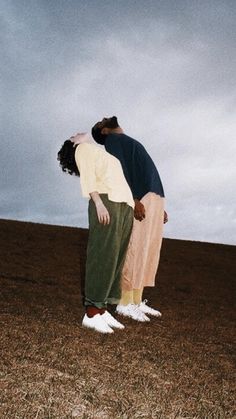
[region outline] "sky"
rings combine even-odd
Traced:
[[[82,199],[79,178],[62,172],[57,161],[57,153],[64,141],[78,131],[90,131],[94,123],[106,116],[116,115],[125,132],[143,144],[156,164],[164,186],[169,223],[164,226],[164,237],[230,244],[236,244],[236,44],[236,1],[218,0],[85,0],[0,0],[0,35],[1,59],[0,91],[1,97],[0,218],[70,226],[87,227],[87,199]]]

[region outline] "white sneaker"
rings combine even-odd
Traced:
[[[162,316],[161,312],[148,306],[147,305],[148,300],[145,299],[144,301],[139,304],[139,308],[143,313],[151,315],[156,317],[160,317]]]
[[[88,314],[85,314],[83,319],[82,322],[82,326],[89,328],[91,328],[101,333],[113,333],[113,329],[111,329],[107,323],[104,320],[100,314],[97,314],[91,318],[86,315]]]
[[[105,311],[105,313],[101,315],[101,318],[109,325],[107,326],[113,327],[119,329],[124,329],[125,327],[124,325],[119,322],[107,311]]]
[[[117,305],[117,307],[116,309],[118,314],[128,317],[133,318],[131,319],[136,320],[142,322],[146,322],[151,320],[141,311],[137,305],[131,304],[129,304],[125,306],[123,305]]]

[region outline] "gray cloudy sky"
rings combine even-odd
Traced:
[[[0,0],[1,22],[1,140],[0,217],[5,218],[64,225],[87,226],[87,202],[80,195],[79,179],[62,173],[56,159],[57,152],[64,140],[77,131],[89,130],[93,124],[104,116],[117,115],[121,125],[127,133],[143,143],[157,165],[164,185],[169,222],[165,227],[165,237],[236,244],[236,209],[235,190],[236,166],[236,1],[210,0],[135,0]]]

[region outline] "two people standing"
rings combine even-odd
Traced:
[[[147,314],[161,316],[160,312],[149,307],[142,299],[143,287],[148,286],[154,286],[155,277],[158,264],[161,245],[163,222],[167,222],[167,215],[164,210],[164,192],[158,172],[152,160],[142,145],[130,137],[126,136],[119,125],[116,117],[110,117],[96,123],[92,130],[92,135],[96,142],[105,146],[106,151],[91,143],[88,134],[77,134],[65,142],[58,154],[58,158],[63,171],[80,176],[81,186],[83,196],[89,198],[89,238],[87,252],[85,287],[85,307],[86,311],[82,324],[103,333],[112,333],[114,328],[121,329],[125,327],[113,317],[114,312],[138,321],[149,321]]]

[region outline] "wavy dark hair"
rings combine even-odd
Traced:
[[[80,173],[76,164],[75,158],[75,154],[76,148],[78,145],[75,147],[73,147],[73,143],[69,140],[66,140],[59,151],[57,155],[57,160],[58,160],[63,172],[66,172],[72,175],[80,176]]]

